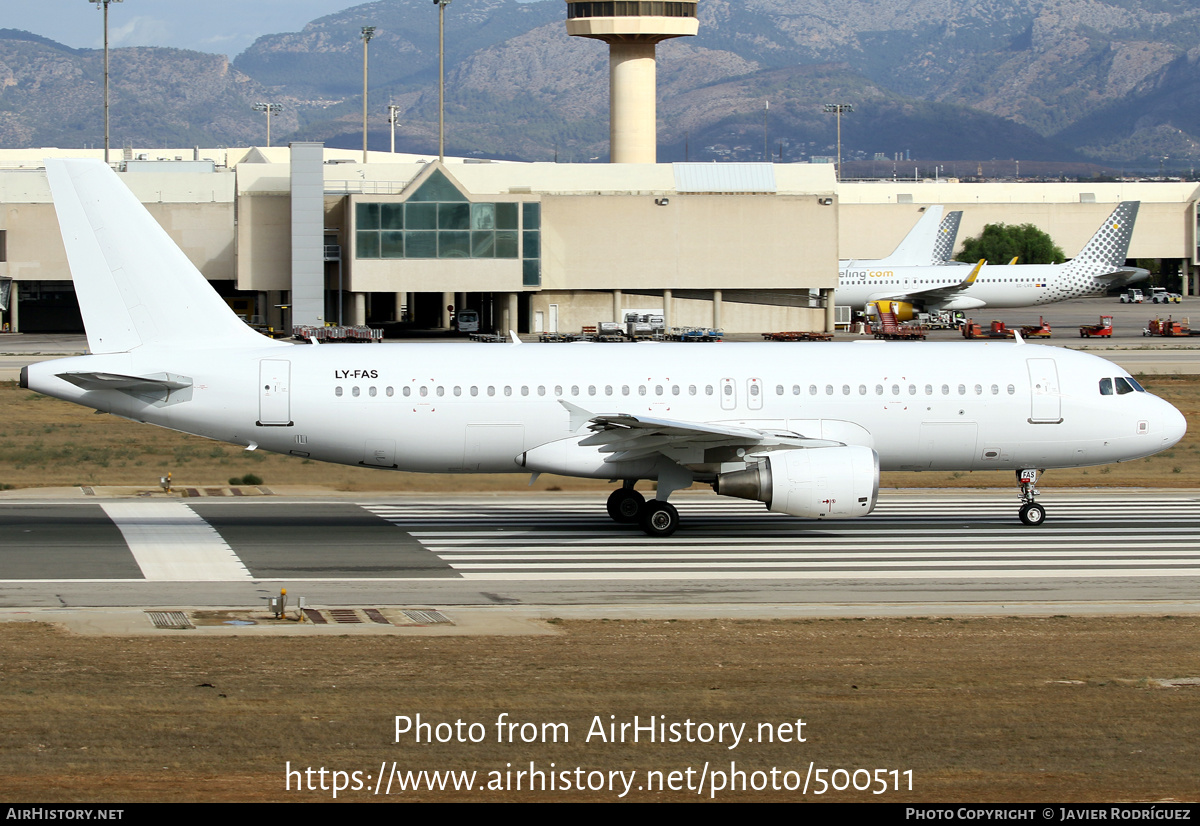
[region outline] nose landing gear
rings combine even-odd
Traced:
[[[1046,515],[1045,508],[1034,501],[1034,497],[1041,493],[1035,487],[1039,473],[1038,469],[1023,469],[1016,472],[1018,482],[1020,489],[1020,498],[1023,503],[1019,511],[1019,518],[1026,526],[1039,526],[1044,522]]]

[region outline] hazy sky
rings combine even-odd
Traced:
[[[109,6],[110,46],[168,46],[236,56],[261,35],[300,30],[308,21],[365,2],[352,0],[123,0]],[[103,43],[103,13],[89,0],[0,0],[0,27],[29,31],[75,48],[101,48]]]

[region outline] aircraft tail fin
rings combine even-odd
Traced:
[[[1082,249],[1080,253],[1066,265],[1068,272],[1087,276],[1101,275],[1124,266],[1140,204],[1138,201],[1122,201]]]
[[[954,210],[946,214],[942,220],[934,247],[931,263],[937,265],[944,264],[950,261],[955,246],[963,212],[959,210]]]
[[[934,263],[933,252],[940,238],[940,227],[944,208],[940,205],[929,206],[910,231],[890,255],[878,262],[890,266],[922,266]]]
[[[207,346],[260,346],[274,342],[253,331],[227,306],[187,257],[107,164],[95,159],[47,159],[46,170],[91,353],[124,352],[146,344],[189,345],[203,340]]]

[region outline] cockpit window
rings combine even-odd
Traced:
[[[1147,392],[1134,378],[1130,377],[1125,377],[1125,380],[1129,382],[1134,388],[1138,392]]]
[[[1122,395],[1135,392],[1133,387],[1127,378],[1118,376],[1114,381],[1117,394]]]
[[[1099,382],[1100,395],[1113,395],[1113,384],[1111,378],[1102,378]]]

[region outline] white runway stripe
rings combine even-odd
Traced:
[[[1091,497],[1053,499],[1050,508],[1054,525],[1028,529],[1016,520],[1016,496],[883,502],[871,516],[856,520],[814,521],[767,513],[760,503],[723,500],[683,500],[679,506],[684,527],[670,538],[652,540],[635,527],[614,525],[603,512],[603,504],[578,501],[427,505],[362,504],[366,509],[402,528],[464,576],[474,580],[707,579],[1060,578],[1195,576],[1200,573],[1200,499],[1188,496],[1139,499],[1124,506],[1116,492],[1111,499]]]
[[[251,579],[250,573],[223,538],[206,522],[183,503],[173,501],[101,503],[104,511],[119,529],[146,579],[154,581],[229,581]]]

